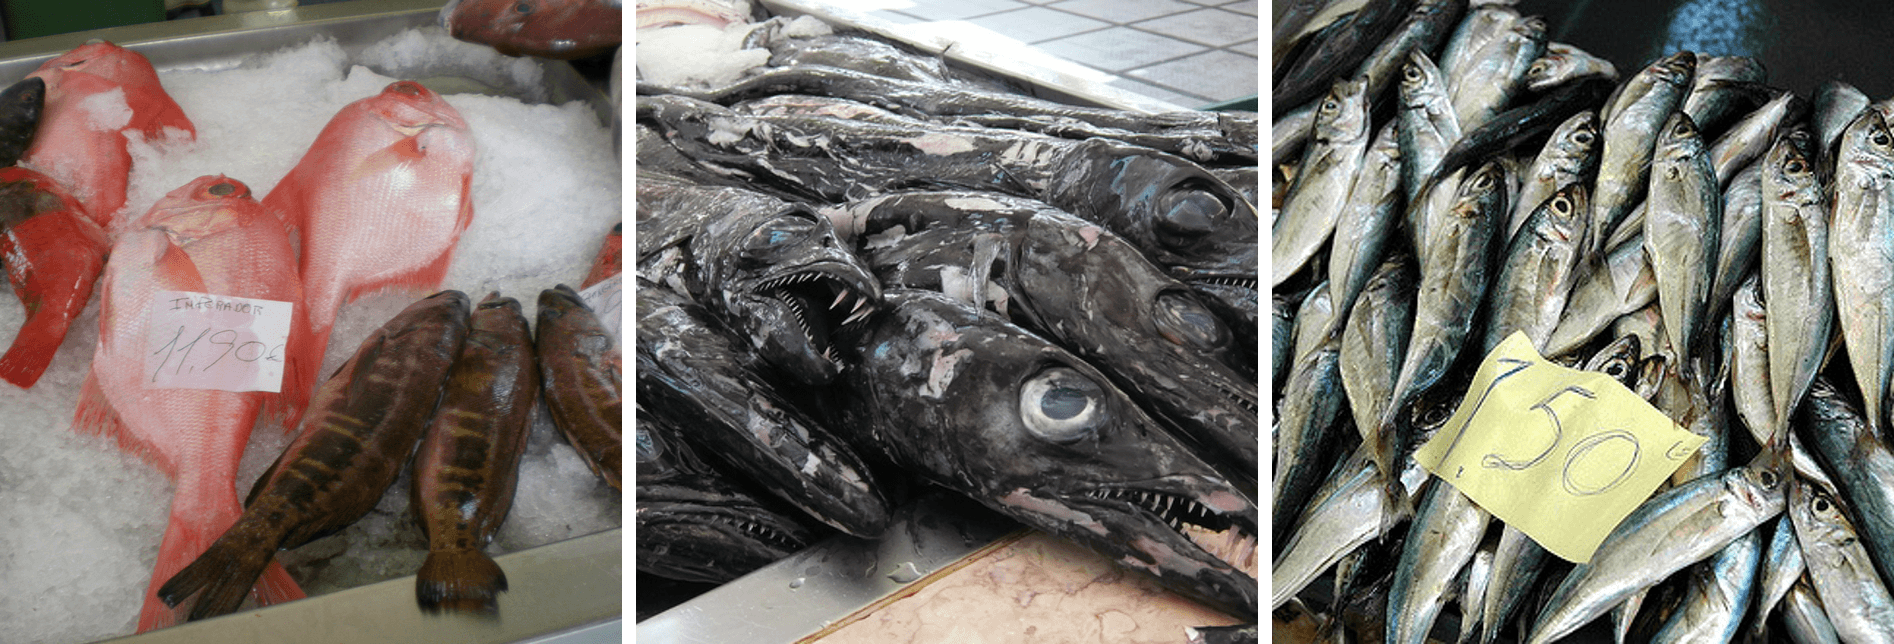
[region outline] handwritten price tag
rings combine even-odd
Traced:
[[[1707,440],[1685,430],[1608,375],[1565,368],[1549,362],[1537,354],[1523,334],[1515,333],[1486,357],[1459,408],[1434,438],[1415,453],[1416,460],[1506,523],[1516,527],[1553,553],[1572,562],[1585,563],[1609,533]]]
[[[284,348],[288,334],[292,303],[179,291],[160,291],[151,303],[145,369],[147,388],[211,389],[236,392],[251,391],[279,392],[282,384]]]
[[[621,334],[622,322],[622,273],[596,283],[580,293],[580,298],[595,314],[600,320],[602,324],[611,334],[615,343],[619,346],[623,346]]]

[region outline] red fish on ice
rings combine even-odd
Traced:
[[[295,260],[284,223],[254,200],[244,183],[221,176],[205,176],[169,194],[119,236],[105,274],[97,351],[75,415],[75,427],[116,437],[121,446],[150,460],[176,482],[177,490],[137,628],[141,632],[178,623],[182,614],[166,607],[154,595],[159,586],[209,547],[242,513],[235,486],[238,464],[256,419],[272,393],[150,387],[146,361],[151,304],[161,291],[182,291],[295,303],[301,299]],[[268,604],[304,597],[282,566],[273,564],[252,589],[259,603]]]
[[[264,206],[283,215],[301,233],[301,272],[305,292],[304,325],[309,331],[304,342],[292,342],[289,353],[302,367],[289,372],[285,385],[290,423],[295,422],[314,385],[336,316],[344,300],[393,286],[437,290],[446,274],[457,240],[473,218],[470,186],[476,149],[463,117],[438,95],[415,81],[394,82],[377,95],[346,105],[323,129],[303,157],[263,200]]]
[[[0,259],[17,296],[27,310],[27,318],[5,355],[0,357],[0,378],[18,387],[31,388],[45,371],[69,330],[71,323],[87,305],[110,248],[104,231],[88,217],[81,203],[49,177],[22,167],[0,168]]]
[[[178,135],[195,138],[194,124],[164,90],[151,63],[143,55],[104,41],[92,41],[48,61],[27,77],[44,79],[46,88],[39,129],[21,162],[48,174],[73,190],[95,222],[112,233],[112,219],[125,203],[131,160],[127,145],[130,135],[154,139]]]
[[[571,60],[606,53],[621,43],[622,5],[618,0],[450,0],[441,10],[440,21],[453,37],[460,40],[491,46],[501,53],[510,56],[530,55],[548,58]]]

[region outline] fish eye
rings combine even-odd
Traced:
[[[513,7],[516,12],[520,14],[530,14],[534,8],[529,2],[519,2]]]
[[[1792,158],[1786,163],[1784,168],[1786,173],[1793,174],[1804,174],[1807,170],[1807,165],[1801,158]]]
[[[817,234],[817,224],[809,218],[790,215],[775,218],[755,229],[746,241],[743,250],[744,257],[757,258],[766,257],[780,250],[797,244]]]
[[[1876,129],[1870,137],[1873,144],[1880,146],[1887,146],[1889,143],[1889,134],[1884,130]]]
[[[1691,136],[1693,129],[1690,124],[1684,120],[1679,120],[1673,128],[1672,132],[1674,136],[1681,137]]]
[[[1614,361],[1606,367],[1605,372],[1615,378],[1620,377],[1625,373],[1625,366],[1623,363]]]
[[[1828,501],[1822,497],[1816,497],[1811,505],[1814,510],[1819,513],[1827,513],[1830,508]]]
[[[1542,62],[1534,62],[1529,68],[1526,73],[1529,76],[1538,76],[1546,74],[1546,65]]]
[[[1165,194],[1158,205],[1158,225],[1162,232],[1181,237],[1196,238],[1217,232],[1218,225],[1231,211],[1231,205],[1211,190],[1209,185],[1192,181],[1179,185]]]
[[[1592,143],[1594,139],[1592,132],[1588,130],[1579,130],[1573,134],[1572,140],[1577,143],[1583,145],[1588,145]]]
[[[1431,427],[1444,423],[1451,415],[1451,410],[1449,406],[1442,404],[1437,404],[1426,407],[1421,413],[1419,426],[1424,427]]]
[[[1178,345],[1201,348],[1213,348],[1227,345],[1231,336],[1230,332],[1218,317],[1192,296],[1183,293],[1167,292],[1156,296],[1156,319],[1159,332],[1168,340]]]
[[[1568,197],[1563,194],[1559,194],[1554,196],[1551,204],[1551,208],[1554,213],[1562,217],[1571,215],[1572,206]]]
[[[1105,404],[1103,388],[1089,378],[1070,368],[1054,366],[1034,376],[1020,388],[1018,413],[1027,430],[1036,437],[1057,444],[1070,444],[1096,434],[1099,427],[1111,418]]]
[[[1320,109],[1324,112],[1332,113],[1340,109],[1339,103],[1335,99],[1332,98],[1325,100]]]
[[[636,431],[636,458],[639,463],[654,463],[658,461],[664,452],[660,443],[655,440],[648,431]]]
[[[1762,470],[1759,476],[1759,483],[1766,488],[1773,488],[1780,482],[1777,474],[1771,470]]]
[[[1411,64],[1403,66],[1403,79],[1410,82],[1418,82],[1421,78],[1422,74],[1418,66]]]
[[[209,187],[207,191],[210,195],[217,196],[228,196],[234,193],[236,190],[235,186],[227,182],[219,182]]]

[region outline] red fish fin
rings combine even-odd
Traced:
[[[73,428],[82,434],[101,435],[114,439],[121,450],[149,461],[168,475],[176,477],[176,469],[148,444],[131,433],[105,396],[94,375],[89,373],[81,388],[79,399],[76,407]]]
[[[48,311],[42,309],[31,314],[4,355],[0,357],[0,378],[18,387],[25,389],[33,387],[49,365],[67,333],[71,318],[65,311]]]
[[[251,590],[251,598],[255,600],[258,606],[268,606],[305,598],[306,595],[280,562],[272,560]]]
[[[280,402],[285,430],[294,433],[314,389],[320,384],[319,376],[332,327],[316,328],[308,319],[306,310],[295,317],[285,354],[285,392],[297,392],[297,396],[283,396]]]
[[[153,272],[159,283],[168,285],[174,290],[205,292],[207,288],[200,273],[188,255],[175,243],[167,241],[166,247],[154,264]]]
[[[284,350],[283,382],[279,393],[266,399],[264,410],[265,416],[282,420],[284,430],[294,432],[316,386],[315,379],[321,363],[321,349],[310,349],[312,342],[310,324],[305,314],[299,310],[292,318],[289,333]],[[322,341],[326,343],[326,333]]]
[[[492,614],[497,611],[497,593],[507,590],[507,582],[504,574],[496,562],[479,550],[431,551],[417,574],[416,596],[421,608],[430,613],[446,610],[465,613]]]

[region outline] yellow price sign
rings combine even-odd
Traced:
[[[1521,530],[1555,555],[1575,563],[1586,563],[1605,537],[1707,440],[1685,430],[1607,374],[1565,368],[1541,358],[1522,333],[1514,333],[1485,358],[1458,409],[1436,436],[1414,454],[1417,461],[1501,520]]]

